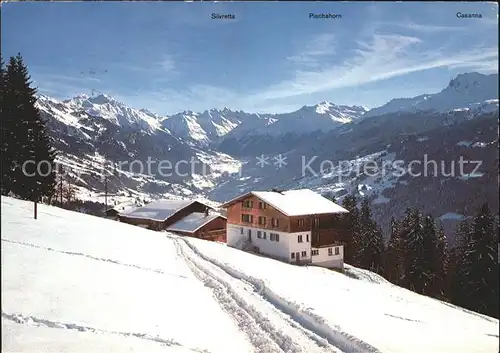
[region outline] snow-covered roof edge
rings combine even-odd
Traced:
[[[208,223],[220,217],[227,220],[227,217],[224,216],[220,214],[216,214],[212,215],[208,215],[214,217],[210,218],[193,230],[189,231],[184,229],[177,229],[168,227],[166,230],[169,231],[174,231],[185,232],[194,233]],[[188,217],[189,215],[185,216]],[[183,219],[179,220],[180,221]]]
[[[268,200],[263,199],[258,193],[265,192],[270,192],[268,191],[251,191],[239,196],[232,199],[220,205],[220,208],[226,208],[230,205],[234,203],[251,195],[255,196],[256,197],[260,200],[265,202],[283,214],[290,217],[293,216],[298,216],[296,215],[291,215],[280,208],[274,203]],[[344,208],[343,207],[337,204],[332,201],[329,201],[342,208]],[[300,189],[303,190],[308,190],[312,192],[316,193],[309,189]],[[317,193],[320,197],[325,197],[323,196]],[[315,213],[311,213],[309,214],[313,214]],[[348,212],[347,210],[344,211]]]
[[[226,208],[231,204],[232,204],[236,202],[240,199],[245,198],[253,194],[253,192],[248,192],[244,194],[243,194],[232,199],[226,202],[221,204],[219,207],[222,208]]]
[[[119,213],[118,216],[126,218],[145,219],[157,222],[160,220],[157,219],[150,218],[146,217],[140,217],[134,216],[130,213],[134,212],[139,209],[143,207],[146,207],[148,204],[145,205],[131,210],[128,210],[129,214],[125,214]],[[161,221],[164,221],[173,216],[182,210],[196,202],[197,202],[213,210],[214,208],[198,200],[191,200],[189,203],[182,207],[181,207],[167,217]]]

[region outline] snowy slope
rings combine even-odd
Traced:
[[[175,243],[161,234],[107,220],[41,205],[38,221],[32,220],[32,204],[2,197],[2,352],[142,352],[234,352],[234,346],[241,352],[252,352],[252,346],[233,320],[220,308],[209,287],[198,281],[182,258],[176,255]]]
[[[188,239],[191,249],[215,269],[223,269],[227,275],[249,283],[258,288],[263,298],[290,315],[304,326],[321,335],[345,352],[403,352],[407,353],[438,352],[442,353],[453,352],[497,352],[499,347],[498,338],[499,321],[431,298],[419,295],[405,289],[393,285],[371,272],[347,266],[348,276],[325,269],[310,267],[295,267],[246,253],[237,252],[230,248],[197,239]]]
[[[495,103],[489,100],[496,100],[496,107],[498,108],[498,74],[483,75],[479,73],[473,72],[461,74],[452,79],[447,87],[438,93],[432,94],[425,94],[411,98],[402,98],[394,99],[380,107],[372,109],[365,114],[365,117],[377,116],[394,112],[411,111],[431,111],[444,112],[456,109],[471,109],[478,105]]]
[[[38,220],[32,220],[32,204],[2,196],[2,350],[6,352],[125,352],[221,352],[297,353],[420,352],[461,353],[498,351],[498,320],[479,315],[393,286],[372,273],[347,266],[348,276],[320,268],[294,266],[234,250],[222,244],[178,237],[167,233],[159,233],[112,221],[40,205]]]

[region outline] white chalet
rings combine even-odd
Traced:
[[[349,235],[347,220],[347,210],[317,193],[307,189],[280,191],[273,189],[273,191],[254,191],[244,194],[224,203],[221,207],[227,209],[227,245],[244,250],[252,250],[270,257],[291,263],[300,264],[311,264],[331,268],[343,268],[344,243]]]

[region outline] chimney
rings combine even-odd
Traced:
[[[272,188],[272,190],[270,191],[274,192],[284,195],[283,190],[281,190],[276,188]]]
[[[209,209],[210,208],[206,207],[204,213],[205,217],[208,217],[209,213]]]

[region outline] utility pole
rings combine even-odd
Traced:
[[[63,206],[63,177],[61,173],[60,178],[60,186],[59,184],[60,192],[60,204],[62,208]]]
[[[104,184],[105,188],[105,216],[107,216],[107,175],[105,175],[104,179],[105,185]]]
[[[68,191],[67,200],[69,204],[70,200],[71,194],[72,193],[71,184],[71,180],[69,176],[69,173],[68,176]]]

